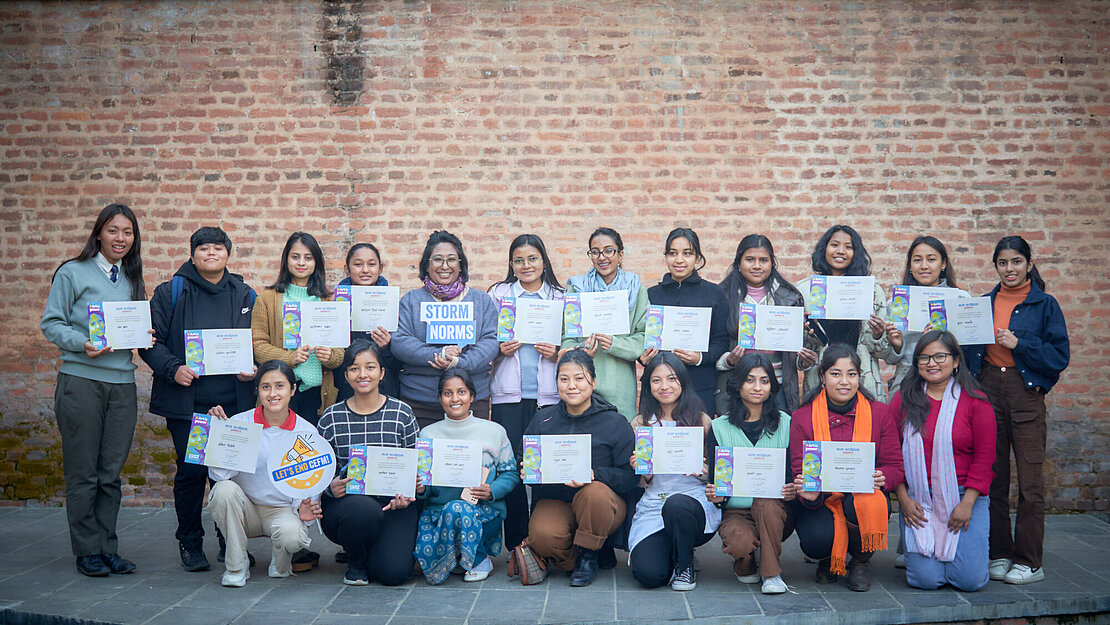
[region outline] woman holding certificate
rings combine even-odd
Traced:
[[[387,586],[399,585],[407,580],[412,569],[419,508],[412,498],[399,495],[391,497],[347,493],[347,485],[356,477],[351,460],[351,448],[360,446],[413,449],[416,445],[418,426],[410,408],[399,400],[381,393],[379,385],[384,374],[378,345],[359,338],[346,351],[342,371],[354,392],[353,396],[326,409],[318,427],[320,434],[334,448],[337,464],[342,468],[321,498],[322,514],[321,529],[328,538],[343,547],[348,567],[343,582],[348,585],[366,585],[373,580]]]
[[[589,480],[534,484],[532,491],[534,504],[526,543],[536,555],[571,573],[570,585],[579,587],[592,585],[597,572],[599,551],[624,522],[627,506],[624,496],[635,490],[637,478],[628,461],[634,450],[634,434],[628,422],[608,401],[595,394],[596,376],[592,360],[584,349],[578,348],[563,353],[557,367],[557,383],[560,399],[559,404],[540,410],[525,433],[530,436],[581,434],[589,435]],[[543,469],[543,456],[530,460],[528,449],[523,457],[522,480],[531,469]]]
[[[698,471],[690,474],[645,474],[646,488],[636,507],[629,535],[629,562],[634,576],[644,587],[655,588],[670,583],[672,589],[678,591],[693,590],[696,586],[696,575],[693,565],[694,549],[711,540],[720,522],[721,510],[706,499],[704,476],[704,440],[711,423],[697,395],[691,391],[692,378],[678,355],[664,352],[655,355],[647,366],[641,379],[642,388],[648,390],[640,396],[640,414],[631,422],[634,428],[662,429],[679,427],[696,429]],[[641,455],[641,446],[638,439],[637,452],[631,456],[630,463],[635,468]]]
[[[283,309],[285,304],[324,301],[331,299],[326,283],[325,264],[320,246],[312,235],[304,232],[294,232],[288,238],[283,250],[277,281],[258,296],[253,309],[251,324],[255,359],[258,363],[278,359],[294,368],[299,390],[292,399],[292,409],[312,424],[316,424],[323,409],[336,401],[337,393],[332,377],[332,370],[343,362],[344,349],[305,345],[290,349],[284,349],[287,319]]]
[[[799,360],[805,373],[803,389],[807,394],[824,384],[813,367],[822,357],[824,349],[833,344],[847,345],[859,355],[861,366],[859,384],[878,401],[884,402],[888,395],[881,376],[880,360],[888,357],[891,349],[885,333],[894,325],[887,322],[887,301],[881,286],[875,280],[873,305],[867,321],[861,321],[858,317],[838,319],[816,318],[815,307],[821,307],[826,299],[837,294],[832,288],[826,290],[814,285],[810,277],[795,283],[795,287],[802,293],[809,318],[807,324],[809,331],[819,342],[815,359],[810,361],[807,354],[803,354]],[[871,277],[871,259],[858,232],[848,225],[833,225],[819,240],[810,259],[815,276],[845,277],[854,276]]]
[[[716,412],[722,415],[730,410],[732,397],[727,391],[727,385],[732,376],[732,371],[747,350],[736,345],[740,323],[739,310],[741,302],[758,306],[803,307],[804,303],[802,294],[780,274],[773,246],[768,238],[759,234],[751,234],[744,237],[738,245],[734,260],[720,286],[727,299],[728,322],[726,332],[731,350],[725,352],[716,362],[717,371]],[[789,413],[799,406],[798,363],[802,358],[808,362],[816,362],[816,352],[804,347],[800,352],[751,350],[765,355],[773,365],[773,372],[780,389],[778,408]]]
[[[583,347],[593,361],[597,371],[596,390],[629,421],[635,416],[636,386],[635,360],[643,354],[647,307],[649,301],[647,292],[637,275],[622,268],[624,246],[620,235],[612,228],[600,227],[588,239],[589,248],[587,253],[594,266],[586,273],[568,279],[568,294],[585,293],[623,292],[627,297],[628,333],[617,335],[606,332],[588,332],[589,315],[583,314],[583,335],[579,337],[566,337],[562,343],[563,348]]]
[[[380,287],[390,285],[383,274],[384,264],[377,247],[370,243],[356,243],[347,252],[345,263],[347,277],[339,281],[339,286],[369,286]],[[370,331],[351,331],[351,341],[362,339],[375,343],[380,351],[384,374],[379,387],[380,393],[392,397],[399,397],[401,363],[392,355],[391,348],[392,333],[380,326]],[[338,392],[338,401],[346,400],[354,394],[341,371],[333,376]]]
[[[482,483],[469,487],[454,487],[419,485],[416,492],[425,500],[424,509],[420,516],[415,555],[429,583],[440,584],[458,567],[465,571],[464,582],[484,581],[494,569],[491,557],[499,554],[501,545],[501,524],[506,512],[504,499],[520,482],[513,451],[504,429],[495,422],[475,417],[470,409],[476,390],[470,376],[465,370],[443,372],[439,385],[440,401],[446,418],[423,428],[421,438],[477,442],[481,444]]]
[[[902,450],[906,481],[897,487],[908,584],[918,588],[935,589],[946,583],[962,591],[976,591],[988,582],[989,504],[983,493],[989,492],[995,455],[995,418],[990,404],[975,378],[964,364],[962,350],[952,333],[934,330],[924,334],[916,345],[913,356],[916,367],[908,372],[890,406],[902,425]]]
[[[968,368],[977,376],[994,408],[997,429],[994,477],[990,492],[990,578],[1013,584],[1024,584],[1043,580],[1045,575],[1042,567],[1045,493],[1043,470],[1047,434],[1045,398],[1069,363],[1070,345],[1064,317],[1057,301],[1045,292],[1046,286],[1032,260],[1029,243],[1019,236],[1007,236],[1000,240],[994,249],[993,262],[1001,282],[988,294],[992,301],[996,344],[967,346]],[[1010,461],[1011,448],[1015,459],[1019,495],[1016,524],[1012,529],[1009,515]]]
[[[840,575],[848,574],[848,587],[855,591],[868,591],[871,584],[869,562],[874,551],[886,549],[889,512],[888,493],[904,480],[903,465],[896,422],[888,406],[871,399],[870,392],[860,386],[860,353],[845,345],[833,342],[824,352],[817,372],[822,385],[810,393],[804,406],[792,414],[790,440],[790,459],[800,504],[796,508],[796,528],[803,553],[819,561],[815,578],[818,584],[834,583]],[[844,484],[839,490],[832,490],[827,482]],[[872,472],[858,470],[861,465],[868,468],[875,466]],[[830,442],[846,442],[850,445],[826,445]],[[868,448],[874,453],[869,459]]]
[[[761,583],[762,594],[781,594],[788,590],[781,576],[782,570],[780,562],[783,541],[793,532],[793,506],[786,505],[797,496],[794,481],[784,471],[780,475],[783,483],[779,497],[717,496],[714,484],[706,484],[705,491],[709,501],[725,505],[719,529],[723,552],[734,558],[733,571],[738,581],[749,584]],[[750,448],[783,450],[786,468],[790,466],[789,452],[791,416],[779,408],[780,390],[773,363],[765,353],[750,353],[742,356],[733,371],[733,376],[728,385],[729,407],[726,413],[713,420],[706,447],[716,456],[716,448]]]
[[[697,233],[689,228],[676,228],[668,234],[663,251],[668,272],[660,283],[648,289],[650,305],[664,307],[684,307],[689,309],[688,313],[705,313],[698,316],[691,315],[686,324],[704,332],[699,338],[708,338],[704,350],[688,346],[670,349],[686,367],[692,382],[690,390],[698,395],[706,411],[713,411],[716,380],[715,363],[729,348],[729,338],[727,331],[728,310],[725,296],[720,287],[701,278],[697,271],[706,265]],[[660,350],[651,346],[640,357],[641,364],[648,365]],[[664,317],[664,332],[668,321],[664,310]],[[668,347],[664,339],[663,348]]]
[[[490,380],[491,362],[498,351],[497,332],[497,306],[486,293],[469,288],[469,263],[460,240],[450,232],[439,230],[429,235],[419,265],[419,274],[424,288],[408,291],[400,300],[398,330],[392,339],[392,352],[404,365],[401,377],[401,397],[412,409],[422,427],[443,419],[437,391],[441,372],[455,368],[466,370],[473,378],[477,392],[472,408],[477,417],[487,419],[490,413]]]
[[[136,566],[118,555],[118,541],[115,529],[121,497],[121,470],[129,452],[137,418],[137,401],[132,350],[93,345],[88,304],[146,300],[145,285],[142,274],[141,239],[136,216],[129,207],[113,203],[100,211],[80,255],[63,262],[54,274],[40,325],[45,338],[60,348],[62,362],[58,373],[54,407],[62,442],[63,468],[66,486],[66,510],[72,549],[79,572],[96,577],[133,572]]]
[[[557,403],[559,399],[555,383],[555,362],[560,341],[527,343],[517,340],[500,341],[498,354],[493,359],[490,387],[492,419],[505,429],[516,458],[522,458],[522,436],[538,409]],[[490,288],[490,295],[497,301],[508,299],[513,301],[517,319],[522,306],[536,301],[551,302],[556,308],[556,336],[562,337],[562,306],[565,290],[557,278],[543,242],[537,235],[524,234],[516,237],[509,246],[508,272],[505,279]],[[528,517],[527,493],[523,484],[518,483],[505,498],[504,530],[506,547],[513,549],[527,536]]]

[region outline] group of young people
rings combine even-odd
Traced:
[[[539,236],[519,235],[509,245],[506,277],[483,292],[469,286],[470,266],[461,240],[445,230],[430,234],[418,264],[422,286],[401,296],[397,331],[353,332],[348,348],[282,347],[282,304],[331,299],[321,246],[311,234],[294,232],[283,249],[275,282],[258,294],[227,269],[233,243],[220,228],[203,227],[190,238],[190,257],[151,297],[153,346],[138,353],[154,372],[150,411],[164,417],[178,457],[174,487],[181,565],[191,571],[208,569],[201,515],[206,488],[228,586],[244,586],[250,574],[249,536],[272,538],[269,576],[282,577],[319,564],[307,530],[314,521],[341,550],[335,558],[347,564],[344,584],[402,584],[418,567],[433,585],[457,571],[469,582],[487,578],[502,547],[530,550],[540,563],[569,571],[571,586],[585,586],[625,548],[632,573],[644,586],[690,590],[696,586],[695,549],[718,534],[738,580],[770,594],[787,591],[780,563],[783,541],[796,531],[805,556],[816,561],[816,582],[830,583],[845,575],[851,590],[869,590],[871,555],[886,546],[892,493],[897,496],[908,583],[921,588],[979,589],[990,578],[1017,584],[1043,580],[1045,397],[1069,362],[1068,336],[1060,306],[1046,291],[1026,240],[1012,235],[999,240],[992,259],[1001,281],[992,291],[995,344],[960,346],[951,333],[926,327],[903,331],[889,320],[886,294],[876,285],[873,313],[867,321],[807,319],[804,348],[796,353],[738,348],[739,303],[806,306],[809,277],[793,283],[782,277],[771,240],[759,234],[744,236],[719,286],[698,275],[706,263],[696,231],[677,227],[664,240],[665,277],[650,289],[622,266],[625,245],[616,230],[598,227],[586,240],[591,269],[561,284]],[[62,353],[54,405],[63,446],[67,514],[77,569],[89,576],[130,573],[136,566],[119,555],[115,527],[121,492],[120,472],[130,448],[138,410],[131,350],[95,349],[87,333],[87,303],[145,299],[139,221],[129,207],[114,203],[100,211],[81,254],[62,263],[55,274],[40,327]],[[350,448],[360,445],[413,448],[418,437],[480,441],[485,481],[464,490],[417,483],[416,497],[348,495]],[[630,334],[565,337],[560,345],[497,340],[498,297],[562,301],[568,292],[626,291]],[[317,432],[332,445],[340,472],[320,496],[297,500],[281,494],[267,477],[266,458],[289,432]],[[867,493],[820,493],[803,490],[803,441],[866,441],[875,444],[874,490]],[[264,432],[254,475],[184,462],[193,413],[261,424]],[[716,497],[711,463],[718,447],[781,448],[789,459],[780,498]],[[703,427],[705,464],[699,475],[635,475],[634,427]],[[523,485],[524,435],[590,434],[591,476],[586,483]],[[237,375],[199,376],[185,364],[184,330],[250,327],[256,366]],[[643,348],[648,305],[711,307],[708,352]],[[838,224],[819,237],[806,275],[870,276],[872,262],[857,231]],[[921,235],[908,248],[902,285],[957,287],[952,261],[939,239]],[[428,344],[422,302],[471,302],[476,340],[464,346]],[[345,285],[385,285],[384,260],[373,244],[359,243],[347,250]],[[1016,458],[1018,490],[1017,525],[1010,528],[1010,454]],[[888,382],[880,375],[883,360],[897,368]]]

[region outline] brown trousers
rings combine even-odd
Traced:
[[[790,506],[781,500],[756,498],[750,509],[724,509],[718,532],[722,542],[722,551],[734,558],[733,570],[737,575],[748,576],[756,573],[755,549],[760,547],[760,557],[758,565],[758,573],[765,578],[781,574],[782,570],[780,562],[783,540],[793,532],[793,520]]]
[[[552,560],[556,566],[568,571],[575,567],[579,548],[599,550],[609,536],[621,526],[626,514],[626,503],[604,483],[594,481],[580,488],[571,503],[550,499],[541,499],[536,503],[529,521],[528,543],[537,555]]]
[[[1004,558],[1035,568],[1042,566],[1045,510],[1045,485],[1043,471],[1047,431],[1044,395],[1027,387],[1016,367],[999,368],[984,362],[980,380],[996,414],[996,458],[993,466],[994,476],[990,490],[990,559]],[[1009,498],[1011,478],[1010,463],[1011,449],[1015,460],[1018,486],[1017,518],[1012,534],[1009,512]]]

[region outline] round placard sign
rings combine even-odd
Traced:
[[[272,451],[267,463],[269,477],[279,492],[293,499],[301,499],[313,497],[323,492],[330,484],[335,474],[336,466],[335,454],[329,443],[316,432],[288,432],[287,441]]]

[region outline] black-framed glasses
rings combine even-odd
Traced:
[[[430,264],[433,266],[438,266],[445,265],[449,267],[454,267],[459,265],[460,259],[457,257],[445,257],[434,256],[429,259]]]
[[[931,354],[922,354],[917,357],[917,365],[927,365],[931,360],[938,364],[943,364],[947,361],[948,357],[952,355],[952,353],[942,352]]]
[[[587,251],[588,257],[595,259],[599,257],[603,257],[608,259],[613,257],[620,251],[614,247],[606,247],[606,248],[599,250],[595,248]]]

